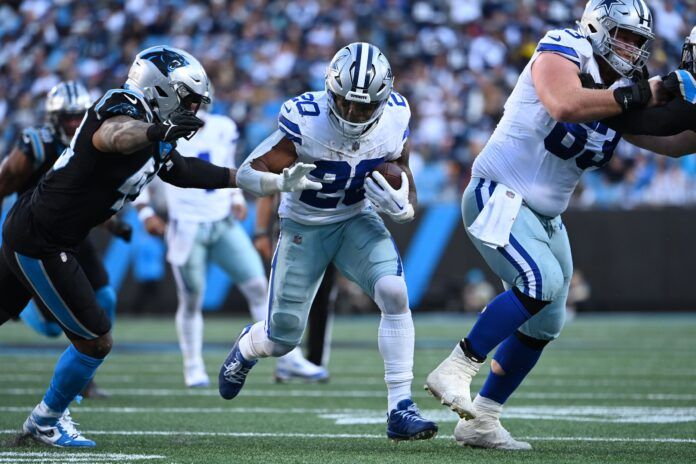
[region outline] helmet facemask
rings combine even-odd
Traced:
[[[368,131],[375,122],[379,119],[385,108],[387,100],[371,102],[367,102],[362,98],[357,97],[351,91],[345,97],[328,90],[327,93],[329,109],[341,127],[345,135],[351,137],[359,137]]]
[[[616,72],[625,77],[631,77],[642,70],[647,64],[650,54],[647,48],[653,37],[648,37],[641,32],[632,29],[619,26],[615,26],[613,29],[609,29],[608,47],[609,49],[608,53],[602,56],[607,62]],[[627,42],[626,39],[629,34],[634,35],[637,39],[637,45]]]
[[[45,105],[46,114],[48,120],[64,145],[69,145],[75,133],[82,121],[85,113],[91,104],[91,99],[89,93],[81,83],[73,81],[64,81],[56,85],[48,92]]]

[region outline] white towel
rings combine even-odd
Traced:
[[[192,221],[186,221],[176,220],[171,223],[167,229],[166,240],[168,249],[167,254],[167,261],[176,266],[181,266],[185,264],[188,259],[194,244],[199,227],[199,223]]]
[[[504,247],[509,244],[509,240],[512,226],[517,218],[522,202],[522,196],[505,185],[498,183],[492,195],[486,203],[476,219],[468,229],[471,235],[482,241],[485,245],[493,248]]]

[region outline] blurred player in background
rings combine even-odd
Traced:
[[[535,365],[545,346],[559,335],[564,323],[566,301],[572,273],[572,261],[567,232],[560,216],[565,210],[582,173],[587,169],[599,168],[608,162],[622,135],[597,120],[636,111],[649,105],[664,103],[668,98],[660,79],[645,80],[644,67],[649,56],[648,47],[653,38],[651,13],[644,1],[591,0],[587,4],[578,29],[551,30],[543,37],[506,103],[504,114],[491,138],[473,165],[472,179],[463,196],[462,213],[468,235],[493,271],[504,281],[506,291],[490,301],[469,333],[427,378],[425,388],[462,417],[453,434],[460,444],[480,447],[523,450],[531,448],[530,444],[513,439],[499,422],[503,405]],[[489,353],[498,345],[487,380],[473,403],[470,396],[470,383]],[[587,76],[604,87],[600,89],[582,88]]]
[[[0,200],[14,193],[19,196],[35,186],[69,144],[86,111],[91,106],[91,100],[88,92],[82,84],[74,81],[65,81],[56,85],[48,92],[45,103],[46,121],[43,125],[24,129],[17,145],[0,165]],[[108,275],[90,239],[86,238],[78,247],[76,258],[88,278],[98,303],[106,312],[112,326],[115,320],[116,306],[116,293],[109,284]],[[30,302],[20,315],[21,319],[39,334],[50,337],[58,337],[63,331],[53,315]],[[114,216],[106,223],[106,227],[115,235],[129,242],[131,233],[130,226]],[[96,387],[95,382],[91,381],[82,393],[83,397],[105,397],[104,393]]]
[[[367,206],[366,195],[378,210],[399,223],[413,220],[416,192],[408,164],[409,152],[408,141],[410,110],[406,99],[392,90],[393,74],[386,58],[373,44],[353,43],[338,51],[326,69],[326,91],[305,93],[284,103],[279,114],[279,129],[257,147],[240,168],[239,185],[247,191],[263,196],[277,193],[276,184],[282,169],[298,161],[316,163],[316,168],[309,174],[318,181],[311,187],[319,190],[300,189],[284,196],[280,207],[280,236],[272,264],[268,320],[245,327],[219,371],[220,396],[231,400],[240,392],[249,371],[259,358],[284,355],[300,343],[311,305],[327,266],[332,263],[371,296],[382,312],[377,341],[384,361],[388,398],[388,437],[395,440],[428,439],[436,435],[438,425],[423,418],[411,398],[411,387],[415,336],[401,260],[391,236],[380,217]],[[395,190],[379,173],[373,173],[377,183],[366,176],[388,160],[401,167],[401,187]]]
[[[309,312],[306,335],[306,354],[307,360],[314,364],[319,365],[327,369],[330,355],[332,329],[336,294],[335,280],[336,272],[334,265],[330,263],[325,272]],[[266,263],[270,265],[279,233],[279,223],[276,219],[279,203],[279,195],[259,197],[256,202],[256,223],[253,241],[254,245]],[[276,380],[281,381],[285,380],[283,373],[276,370]]]
[[[104,222],[139,195],[141,189],[157,175],[166,182],[182,187],[206,189],[236,187],[236,170],[215,166],[202,160],[181,156],[173,146],[181,137],[192,137],[204,123],[194,115],[202,103],[208,103],[209,84],[205,70],[195,58],[182,50],[164,46],[155,46],[142,51],[136,57],[123,88],[109,90],[87,111],[69,145],[32,191],[25,192],[12,207],[4,224],[0,273],[0,325],[17,316],[33,296],[55,316],[72,344],[59,358],[49,386],[42,400],[33,410],[23,425],[23,433],[42,443],[59,447],[95,447],[95,442],[86,438],[77,430],[68,410],[69,403],[82,391],[110,351],[112,344],[110,320],[98,302],[87,277],[75,257],[78,247],[93,227]],[[286,171],[278,183],[278,189],[287,191],[307,185],[305,175],[311,167],[299,163]]]
[[[175,321],[179,343],[183,358],[185,384],[189,387],[200,387],[210,385],[202,354],[203,336],[203,323],[202,308],[209,262],[215,263],[225,271],[239,288],[247,301],[253,321],[262,321],[266,318],[268,282],[261,259],[240,222],[246,218],[248,208],[241,189],[221,190],[191,190],[165,184],[165,193],[169,222],[169,228],[148,204],[147,190],[134,202],[149,234],[160,236],[165,235],[168,249],[167,259],[171,265],[177,286],[178,304]],[[194,139],[178,141],[178,151],[184,156],[195,157],[220,166],[235,167],[236,144],[239,136],[236,124],[229,117],[201,111],[198,115],[205,123]],[[328,377],[326,370],[307,361],[298,347],[277,360],[276,377],[281,379],[300,378],[307,381],[325,381]]]

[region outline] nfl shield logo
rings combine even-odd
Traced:
[[[293,243],[300,245],[302,244],[302,236],[298,234],[295,234],[293,238]]]

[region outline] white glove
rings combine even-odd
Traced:
[[[308,190],[321,190],[323,186],[320,182],[313,181],[307,178],[307,174],[316,168],[316,165],[308,163],[302,163],[298,162],[292,166],[284,169],[282,173],[277,178],[277,186],[279,191],[284,192],[290,192]]]
[[[401,177],[402,181],[401,188],[397,190],[393,189],[382,175],[378,172],[373,172],[371,176],[366,179],[364,187],[366,196],[374,206],[376,211],[389,215],[393,221],[400,223],[408,222],[414,218],[414,210],[408,199],[409,191],[409,183],[407,175],[402,172]]]

